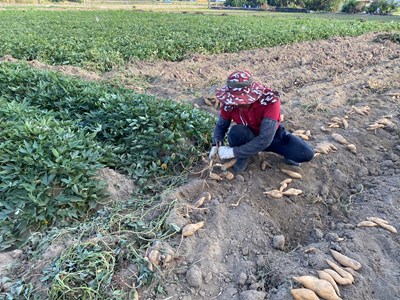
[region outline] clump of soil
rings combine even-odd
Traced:
[[[205,221],[205,226],[191,237],[183,238],[175,236],[168,242],[177,250],[175,262],[163,269],[163,287],[167,295],[154,295],[152,290],[139,290],[140,299],[180,299],[184,300],[211,299],[269,299],[274,300],[291,299],[290,288],[297,285],[290,278],[300,275],[316,275],[318,270],[329,268],[324,259],[330,257],[329,249],[334,249],[360,261],[363,266],[353,285],[340,287],[343,299],[399,299],[400,240],[398,235],[378,227],[360,228],[354,225],[370,216],[376,216],[388,220],[395,228],[400,229],[400,108],[400,46],[389,39],[378,39],[379,34],[368,34],[360,37],[333,38],[326,41],[315,41],[273,48],[210,56],[196,55],[182,62],[132,62],[126,66],[88,79],[105,80],[162,97],[191,102],[217,115],[215,108],[205,105],[204,98],[212,96],[217,88],[222,86],[228,74],[237,69],[245,69],[252,72],[256,80],[263,82],[281,93],[283,112],[285,116],[284,126],[290,131],[301,129],[312,131],[310,142],[313,146],[326,141],[334,144],[339,150],[317,156],[312,162],[302,164],[300,168],[285,166],[281,157],[267,153],[257,155],[244,173],[229,181],[216,182],[207,178],[206,173],[193,175],[188,185],[180,188],[176,193],[177,206],[191,204],[205,192],[210,192],[212,196],[202,209],[191,211],[188,222]],[[304,191],[301,195],[274,199],[262,194],[267,190],[276,189],[287,176],[281,172],[281,168],[290,169],[302,174],[303,179],[294,181],[289,186]],[[332,139],[332,133],[340,134],[357,147],[357,154],[353,153]],[[368,131],[368,126],[386,115],[394,126]],[[333,116],[347,119],[348,127],[328,128]],[[363,115],[353,112],[352,107],[370,106],[370,114]],[[262,171],[261,164],[265,159],[273,166]],[[330,129],[324,132],[321,127]],[[88,77],[79,73],[75,75]]]

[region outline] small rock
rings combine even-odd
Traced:
[[[248,284],[251,284],[257,281],[257,278],[253,275],[252,274],[248,276],[247,281]]]
[[[273,246],[275,249],[284,250],[285,240],[285,236],[283,235],[275,235],[273,238]]]
[[[256,283],[253,283],[250,285],[249,290],[259,290],[257,289],[261,288],[261,284],[258,282],[254,282]]]
[[[339,235],[338,234],[333,232],[330,232],[326,234],[326,239],[329,241],[337,241],[339,239]]]
[[[244,291],[240,293],[239,299],[242,300],[262,300],[266,297],[266,293],[264,292],[253,290],[247,290],[249,291]]]
[[[330,248],[339,252],[343,251],[342,250],[342,247],[337,244],[333,242],[330,243]]]
[[[241,272],[238,279],[238,284],[241,285],[245,285],[247,278],[247,277],[246,273],[242,272]]]
[[[243,176],[239,174],[240,175],[236,175],[236,179],[239,181],[244,182],[244,177]]]
[[[323,230],[317,229],[319,228],[314,228],[314,234],[317,239],[322,239],[324,235],[322,231]]]
[[[202,283],[202,273],[200,268],[196,265],[194,265],[187,271],[186,275],[186,279],[188,283],[191,287],[200,287]]]
[[[211,272],[207,273],[204,277],[205,284],[206,283],[212,282],[211,281],[213,278],[213,276]]]
[[[245,256],[248,256],[249,254],[249,248],[246,246],[244,246],[242,250],[242,254]]]

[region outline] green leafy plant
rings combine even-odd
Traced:
[[[52,72],[38,71],[22,65],[2,64],[0,68],[0,89],[5,99],[23,101],[42,109],[51,111],[56,119],[65,121],[76,120],[83,132],[94,134],[108,154],[102,157],[102,162],[108,166],[119,169],[132,176],[142,187],[146,186],[152,188],[148,180],[167,175],[179,175],[181,171],[189,168],[200,159],[202,153],[209,144],[215,119],[211,114],[193,108],[190,104],[180,104],[170,100],[161,100],[155,97],[137,94],[127,89],[118,89],[106,84],[91,83],[66,77]]]
[[[0,36],[0,56],[9,55],[22,60],[38,60],[55,65],[72,65],[103,72],[128,62],[133,59],[146,60],[159,59],[173,61],[178,61],[186,58],[194,53],[202,54],[236,52],[243,50],[262,48],[303,41],[327,38],[333,36],[352,36],[374,31],[391,31],[400,29],[400,22],[391,23],[374,21],[361,23],[356,26],[349,20],[317,18],[276,17],[225,16],[224,18],[214,15],[193,15],[124,11],[41,11],[29,10],[22,13],[18,11],[0,11],[0,28],[12,28],[12,30],[4,30]],[[338,0],[312,0],[302,1],[270,0],[269,4],[275,6],[300,6],[315,10],[337,10]],[[250,5],[253,7],[259,4],[259,0],[232,0],[232,6]]]
[[[0,124],[2,131],[0,138],[0,244],[3,249],[19,243],[20,239],[30,229],[41,229],[58,222],[67,222],[80,218],[86,214],[88,209],[94,208],[103,195],[103,185],[95,179],[96,173],[102,166],[100,160],[104,151],[94,139],[94,135],[78,130],[72,121],[57,121],[52,114],[32,108],[25,103],[8,102],[0,98]]]

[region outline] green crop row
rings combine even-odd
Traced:
[[[241,50],[275,46],[308,40],[323,39],[335,36],[353,36],[372,31],[400,31],[400,22],[387,23],[376,21],[342,20],[338,19],[279,17],[201,15],[189,14],[169,14],[145,12],[113,11],[0,11],[0,56],[9,55],[19,59],[28,60],[35,59],[52,64],[63,65],[74,65],[94,70],[105,71],[132,59],[148,60],[159,59],[174,61],[183,59],[194,53],[208,54],[215,53],[236,52]]]
[[[103,83],[92,83],[66,77],[53,72],[39,71],[22,64],[0,63],[0,123],[2,130],[0,140],[0,245],[15,240],[32,225],[50,225],[57,219],[76,219],[95,205],[100,193],[100,188],[94,179],[95,171],[104,166],[116,168],[135,179],[139,190],[155,191],[157,186],[169,184],[170,176],[179,175],[182,170],[190,169],[200,158],[210,140],[214,117],[191,106],[136,93],[125,89],[117,89]]]

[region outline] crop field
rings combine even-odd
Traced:
[[[311,18],[279,17],[228,16],[185,14],[170,14],[124,11],[52,11],[0,11],[0,28],[12,28],[0,34],[0,56],[10,55],[18,59],[29,60],[39,60],[50,64],[79,66],[90,70],[105,71],[109,70],[114,66],[122,65],[131,59],[180,61],[194,53],[207,54],[233,52],[287,44],[310,40],[324,39],[334,36],[354,36],[373,31],[391,31],[400,29],[400,23],[386,23],[374,21],[344,20]]]
[[[249,13],[189,12],[169,13],[126,10],[38,10],[25,8],[0,10],[0,299],[15,300],[95,300],[246,299],[291,300],[290,290],[302,286],[293,279],[327,268],[325,261],[332,248],[353,258],[363,265],[353,284],[339,287],[344,299],[365,300],[380,295],[385,299],[394,299],[400,292],[398,281],[400,243],[394,232],[400,225],[400,201],[398,197],[400,174],[400,74],[400,22],[344,17]],[[227,74],[237,68],[246,69],[281,92],[287,131],[309,130],[309,141],[316,149],[323,143],[337,143],[332,153],[320,153],[310,162],[297,167],[283,165],[281,157],[264,152],[254,156],[246,171],[229,179],[213,180],[209,175],[213,167],[208,157],[218,107],[213,98],[216,89],[224,84]],[[275,199],[265,195],[284,179],[302,193]],[[353,225],[375,214],[386,220],[384,226],[365,229]],[[338,132],[354,144],[351,152],[331,138]],[[301,178],[287,180],[281,168],[294,170]],[[192,231],[184,231],[187,225],[197,227]]]

